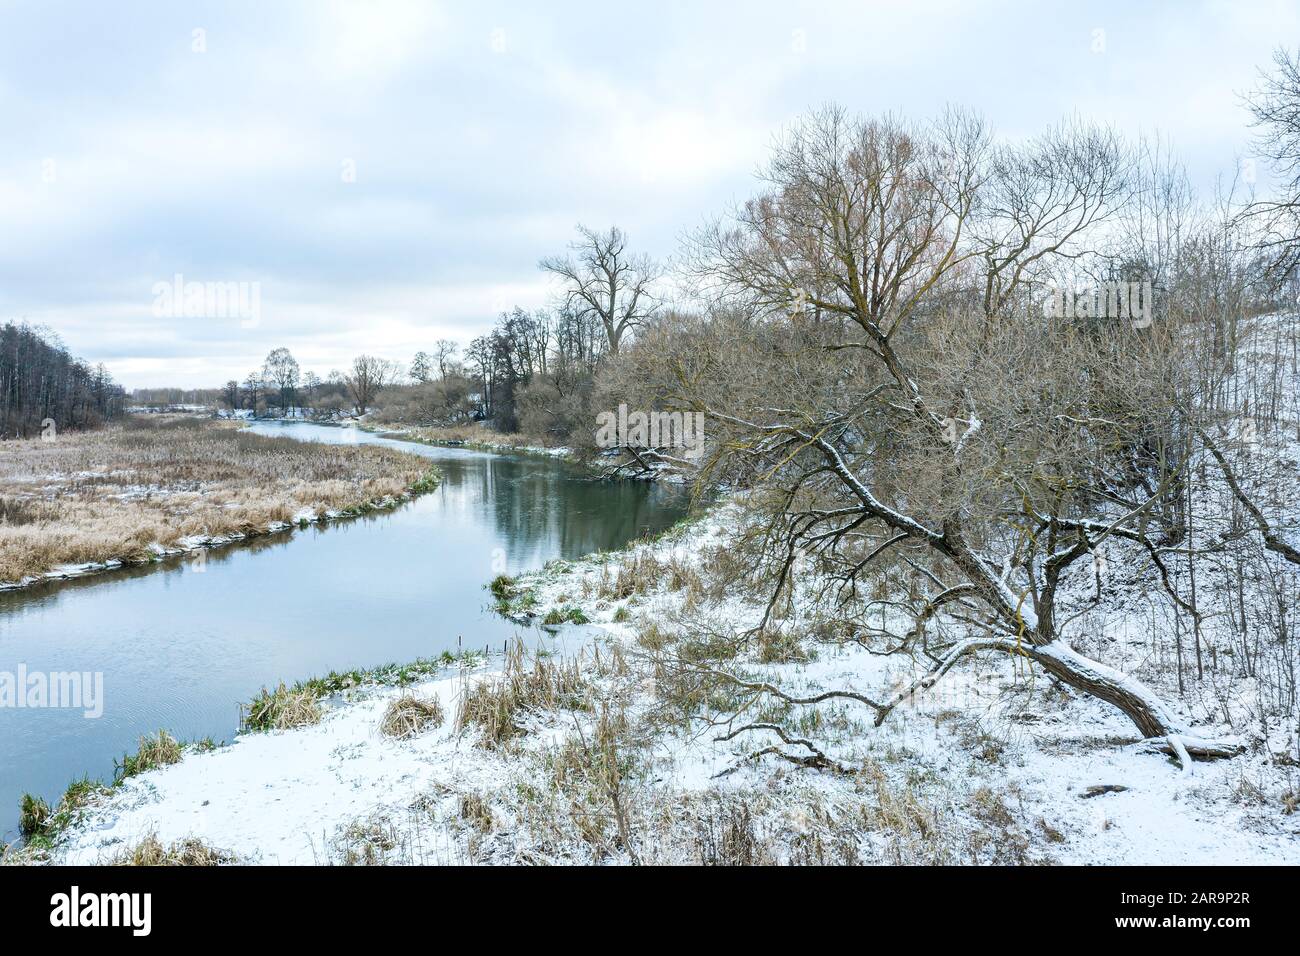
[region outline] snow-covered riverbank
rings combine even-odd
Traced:
[[[382,810],[399,811],[433,788],[459,779],[464,763],[447,725],[411,741],[388,740],[378,730],[387,702],[403,692],[379,688],[329,712],[320,724],[291,730],[244,734],[232,744],[208,753],[189,755],[178,764],[129,780],[106,806],[73,831],[56,858],[65,863],[95,863],[153,833],[166,844],[192,836],[232,853],[242,862],[305,864],[330,862],[338,848],[334,844],[349,826]],[[460,678],[450,676],[406,689],[423,697],[439,699],[445,708],[452,708]],[[429,849],[451,852],[451,844]]]
[[[445,671],[404,689],[380,686],[358,689],[313,727],[242,735],[233,745],[129,779],[55,842],[54,861],[102,861],[154,833],[165,844],[194,836],[249,863],[397,862],[605,862],[1300,863],[1300,819],[1282,800],[1289,774],[1262,745],[1235,759],[1195,765],[1191,773],[1135,745],[1132,725],[1108,708],[999,661],[972,662],[874,728],[868,710],[840,699],[797,708],[700,682],[677,665],[689,659],[719,661],[709,665],[807,697],[833,687],[876,694],[907,677],[896,658],[876,656],[853,643],[812,648],[794,640],[727,651],[727,636],[762,613],[761,602],[714,579],[728,558],[740,512],[730,504],[704,518],[622,552],[563,563],[496,587],[510,609],[548,619],[590,618],[597,627],[557,626],[561,638],[539,664],[519,660],[503,682],[500,659],[478,669]],[[393,740],[378,731],[387,705],[404,693],[438,702],[446,721],[411,739]],[[781,736],[813,739],[846,773],[797,766],[767,751]],[[476,688],[509,686],[514,696],[492,698],[508,712],[506,732],[471,715],[457,731],[457,715]],[[794,629],[818,626],[817,602],[799,597],[788,613]],[[568,674],[563,693],[536,694],[538,667]],[[745,722],[760,727],[728,737]]]
[[[589,451],[585,456],[572,447],[539,445],[525,435],[497,433],[482,426],[443,428],[398,424],[384,425],[365,423],[360,426],[381,436],[437,446],[454,447],[505,454],[530,455],[563,459],[590,469],[594,474],[616,480],[659,481],[674,484],[687,484],[694,479],[694,470],[658,461],[645,469],[615,468],[625,456],[618,447],[598,452]]]

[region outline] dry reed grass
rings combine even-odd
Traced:
[[[328,848],[331,862],[344,866],[381,866],[400,861],[402,851],[406,849],[403,845],[403,837],[394,821],[383,814],[376,814],[366,819],[354,821],[345,827],[341,827]]]
[[[386,709],[380,724],[380,732],[386,736],[398,739],[409,739],[441,726],[444,721],[444,713],[440,702],[436,699],[424,699],[409,695],[404,695],[391,702]]]
[[[205,844],[200,839],[192,837],[179,840],[165,846],[155,834],[149,834],[136,845],[121,850],[108,861],[108,865],[117,866],[215,866],[234,863],[235,859],[233,855]]]
[[[117,777],[118,781],[152,770],[179,762],[183,755],[183,747],[177,739],[165,731],[160,729],[155,735],[140,736],[138,753],[124,755],[121,763],[117,765]]]
[[[468,685],[460,697],[455,726],[459,733],[474,725],[481,729],[480,743],[489,748],[502,745],[525,731],[522,719],[529,712],[564,708],[572,710],[589,709],[589,683],[582,673],[580,660],[553,661],[539,654],[530,655],[517,640],[507,651],[504,672],[498,677],[479,680]]]
[[[252,434],[231,423],[188,418],[133,420],[92,432],[60,434],[55,440],[6,440],[0,460],[0,582],[15,582],[67,565],[149,560],[153,543],[172,548],[184,537],[263,533],[273,522],[289,523],[299,511],[348,511],[401,495],[428,475],[429,465],[423,458],[382,447],[363,445],[327,445]]]
[[[313,725],[319,723],[324,713],[316,693],[310,689],[288,688],[282,681],[274,692],[264,688],[244,709],[242,720],[243,728],[250,730],[284,730]]]

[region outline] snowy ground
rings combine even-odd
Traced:
[[[154,832],[166,843],[191,835],[235,853],[242,861],[275,864],[309,864],[328,861],[337,830],[382,808],[398,809],[444,781],[457,782],[466,763],[447,726],[408,742],[391,741],[378,733],[378,726],[387,701],[401,692],[389,688],[333,709],[319,725],[293,730],[244,735],[229,746],[129,780],[109,806],[76,831],[59,857],[63,863],[94,863]],[[410,688],[424,697],[438,696],[450,709],[460,679],[450,678]]]
[[[439,677],[410,688],[367,687],[331,708],[317,727],[243,735],[233,745],[133,778],[62,837],[53,858],[59,862],[94,863],[155,832],[165,843],[194,835],[248,863],[611,862],[748,862],[1222,864],[1300,864],[1300,814],[1294,814],[1295,768],[1279,765],[1265,740],[1234,760],[1196,764],[1191,772],[1135,746],[1132,725],[1108,708],[999,662],[972,662],[876,729],[865,709],[849,701],[785,710],[760,703],[749,719],[774,721],[815,740],[857,772],[845,775],[796,767],[770,756],[749,758],[777,738],[764,730],[719,742],[722,731],[697,719],[726,709],[715,693],[698,705],[693,723],[681,719],[680,690],[661,669],[667,632],[687,619],[718,630],[754,619],[760,606],[740,594],[709,596],[707,574],[727,548],[738,513],[729,505],[654,542],[579,562],[558,562],[516,584],[516,604],[540,616],[581,608],[595,627],[560,626],[551,661],[579,661],[590,678],[591,708],[532,710],[519,717],[526,730],[505,747],[484,747],[476,729],[453,730],[460,700],[475,683],[496,681],[500,662]],[[869,654],[855,645],[820,646],[815,656],[743,653],[725,666],[797,692],[841,686],[876,692],[905,676],[897,659]],[[447,717],[442,726],[406,742],[385,738],[378,729],[386,705],[403,692],[439,700]],[[596,714],[606,707],[621,714],[609,757],[599,750]]]

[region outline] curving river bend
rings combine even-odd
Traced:
[[[237,727],[238,702],[248,700],[264,685],[468,648],[499,647],[521,628],[494,615],[484,586],[502,567],[512,575],[548,562],[619,547],[645,532],[663,530],[687,513],[688,497],[680,488],[634,482],[593,482],[577,467],[544,457],[518,457],[402,442],[350,428],[272,422],[254,424],[254,431],[333,443],[376,443],[407,450],[434,460],[444,476],[437,490],[387,512],[296,530],[206,552],[205,561],[183,556],[144,566],[0,594],[0,670],[103,672],[104,709],[99,719],[86,719],[80,710],[0,708],[0,839],[15,839],[19,797],[27,790],[55,803],[70,781],[85,774],[111,780],[114,758],[135,749],[139,736],[163,728],[183,739],[231,739]]]

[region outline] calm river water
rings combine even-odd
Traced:
[[[163,728],[183,739],[233,737],[240,702],[250,699],[263,685],[467,648],[499,647],[520,628],[492,614],[485,586],[502,562],[511,574],[563,558],[616,548],[643,533],[668,527],[686,513],[687,497],[679,488],[632,482],[593,482],[574,466],[541,457],[515,457],[395,441],[353,429],[297,423],[256,423],[259,432],[334,443],[378,443],[408,450],[434,460],[445,477],[439,489],[387,513],[322,525],[209,551],[201,564],[188,557],[0,594],[0,670],[103,672],[103,717],[85,720],[80,710],[0,708],[0,835],[15,838],[18,801],[25,790],[55,801],[70,781],[84,774],[111,780],[114,758],[134,750],[139,736]]]

